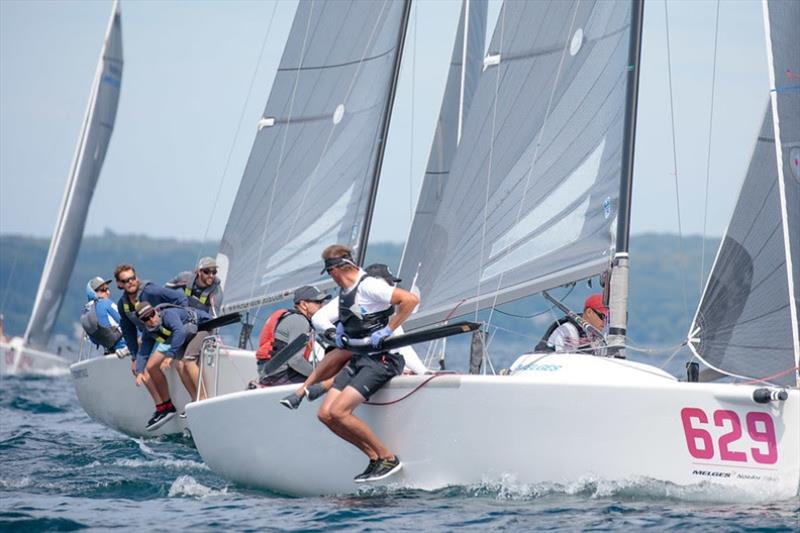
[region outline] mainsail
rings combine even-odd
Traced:
[[[243,309],[282,299],[300,285],[322,282],[319,255],[324,246],[336,242],[351,245],[358,253],[363,251],[386,132],[408,15],[409,2],[351,0],[333,2],[311,1],[300,2],[282,58],[221,243],[218,259],[225,277],[226,310]]]
[[[731,376],[769,381],[781,385],[796,386],[799,355],[797,309],[800,298],[798,291],[800,235],[800,110],[800,77],[796,74],[800,61],[800,51],[796,39],[796,28],[800,18],[800,5],[796,2],[764,2],[764,12],[772,91],[770,100],[745,180],[690,331],[689,345],[695,354],[714,369]]]
[[[500,303],[601,272],[608,267],[613,246],[619,192],[628,49],[631,24],[631,2],[504,2],[483,71],[466,120],[464,130],[436,211],[428,225],[429,238],[412,231],[403,268],[404,277],[419,271],[416,281],[422,304],[409,323],[414,327],[439,320],[453,312],[459,314]]]
[[[463,128],[463,123],[471,104],[482,71],[487,15],[487,0],[463,0],[462,8],[439,117],[424,178],[415,212],[410,234],[414,236],[414,241],[407,241],[399,276],[410,283],[414,278],[421,263],[433,233],[433,221],[437,211]]]
[[[62,302],[81,242],[89,207],[104,160],[114,125],[118,105],[123,63],[120,9],[115,1],[97,68],[81,133],[72,165],[70,174],[29,322],[25,334],[26,345],[36,348],[45,348],[47,344]]]

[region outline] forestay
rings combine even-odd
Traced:
[[[225,275],[226,310],[242,309],[286,298],[297,286],[322,282],[320,253],[325,246],[334,242],[348,244],[358,251],[363,247],[365,220],[371,215],[371,185],[379,164],[395,72],[407,19],[407,3],[389,1],[352,0],[332,2],[312,1],[300,2],[263,117],[221,242],[219,260]]]
[[[104,160],[114,125],[118,105],[123,63],[120,9],[115,1],[97,68],[79,140],[61,206],[32,311],[25,335],[26,345],[43,350],[47,345],[68,284],[82,239],[89,207]]]
[[[414,237],[413,245],[409,240],[404,251],[400,274],[402,279],[412,282],[425,253],[433,232],[433,224],[461,134],[463,122],[470,107],[481,74],[485,44],[487,5],[487,0],[463,0],[445,91],[426,169],[410,232]]]
[[[800,51],[796,39],[796,28],[800,18],[800,5],[796,2],[765,2],[764,11],[772,88],[770,101],[742,189],[690,331],[690,346],[696,355],[713,368],[725,374],[739,377],[764,379],[773,383],[792,386],[797,384],[798,346],[798,279],[800,236],[800,117],[800,92],[794,71],[800,63]]]
[[[458,150],[429,228],[430,237],[412,231],[402,277],[418,271],[417,283],[423,304],[409,322],[413,327],[440,320],[456,309],[455,315],[506,301],[601,272],[608,267],[615,228],[619,188],[631,2],[506,2],[502,7],[483,72],[467,118]]]

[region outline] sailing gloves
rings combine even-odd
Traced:
[[[338,322],[336,326],[335,339],[335,344],[337,348],[345,348],[343,339],[344,333],[344,327],[342,322]]]
[[[391,335],[394,331],[388,326],[372,333],[371,336],[371,343],[374,348],[380,348],[383,340]]]

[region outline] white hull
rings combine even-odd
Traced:
[[[510,376],[445,375],[434,379],[407,398],[390,406],[361,406],[357,412],[402,460],[405,468],[387,481],[401,486],[424,489],[502,482],[517,485],[554,484],[568,486],[588,480],[631,482],[650,479],[698,489],[693,494],[714,499],[784,499],[797,495],[800,479],[800,390],[789,390],[789,400],[765,405],[752,401],[753,386],[688,383],[679,382],[655,368],[633,362],[569,354],[541,355],[529,371]],[[293,495],[324,495],[356,492],[360,486],[351,481],[366,465],[366,457],[328,431],[315,417],[320,401],[291,412],[277,402],[294,387],[286,386],[237,393],[188,406],[189,426],[199,453],[213,471],[237,483]],[[398,377],[371,399],[376,403],[404,397],[430,376]],[[706,434],[712,448],[691,455],[682,416],[704,412],[709,423],[688,419],[695,446],[701,448]],[[756,439],[768,438],[765,417],[774,423],[775,446],[753,440],[746,421],[755,420]],[[735,437],[732,419],[740,420],[741,434]],[[714,416],[721,417],[719,428],[714,422]]]
[[[180,433],[186,428],[186,420],[177,416],[155,431],[146,431],[145,426],[154,411],[154,403],[146,388],[136,386],[132,375],[130,357],[120,360],[114,354],[74,363],[70,368],[79,402],[90,417],[100,423],[130,436],[138,437]],[[204,378],[209,396],[244,390],[250,380],[256,378],[256,364],[253,352],[223,349],[219,356],[215,357],[214,366],[205,368]],[[171,369],[166,372],[172,401],[180,413],[189,401],[189,397],[175,370]]]
[[[67,374],[69,362],[65,359],[59,356],[25,346],[21,338],[15,338],[8,342],[0,342],[0,376],[7,375],[50,375],[55,376]]]

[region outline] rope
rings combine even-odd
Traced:
[[[707,232],[708,204],[710,180],[711,148],[714,104],[717,54],[719,19],[719,12],[720,2],[717,0],[716,9],[714,46],[712,68],[712,74],[710,106],[708,132],[706,174],[703,229],[701,249],[700,272],[700,291],[703,292],[705,270],[704,267],[706,238]]]
[[[749,381],[742,382],[744,384],[752,384],[762,382],[767,382],[772,379],[785,375],[792,372],[800,370],[800,366],[796,366],[787,369],[772,375],[761,378],[755,378]]]
[[[400,402],[406,399],[415,393],[435,378],[446,375],[452,375],[457,374],[454,372],[439,372],[430,376],[417,386],[408,393],[403,396],[394,400],[389,401],[385,402],[363,402],[367,405],[378,406],[387,406],[395,404]]]

